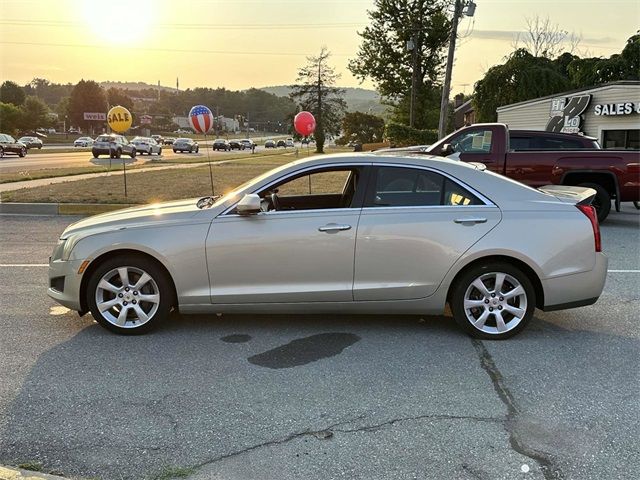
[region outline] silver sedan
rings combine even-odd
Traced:
[[[593,209],[589,204],[596,191],[581,187],[547,187],[536,190],[469,164],[433,157],[411,157],[387,153],[331,155],[294,162],[266,173],[218,199],[210,197],[135,207],[85,219],[65,229],[50,259],[48,294],[60,303],[82,314],[90,312],[101,325],[116,333],[142,333],[161,323],[174,307],[184,313],[266,312],[287,313],[442,314],[448,302],[456,322],[468,333],[478,338],[501,339],[517,334],[530,322],[535,308],[554,310],[590,305],[598,299],[604,287],[608,259],[601,252],[599,226]]]

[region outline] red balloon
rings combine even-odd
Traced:
[[[315,131],[316,126],[316,122],[314,116],[310,112],[306,111],[300,111],[294,118],[294,128],[300,135],[307,136],[311,134]]]

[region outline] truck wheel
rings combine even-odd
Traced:
[[[634,201],[633,203],[634,207],[638,210],[640,210],[640,202],[638,201]]]
[[[596,195],[593,200],[592,204],[596,211],[599,223],[603,223],[607,217],[610,211],[611,207],[611,198],[609,194],[606,189],[599,184],[593,183],[583,183],[579,185],[582,186],[594,189],[596,191]]]

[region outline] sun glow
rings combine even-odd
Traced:
[[[151,0],[111,0],[107,1],[91,0],[80,0],[79,5],[90,34],[96,36],[98,40],[105,41],[110,44],[123,45],[139,42],[144,39],[150,28],[157,17],[156,12],[157,5]]]

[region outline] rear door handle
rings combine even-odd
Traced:
[[[331,233],[335,233],[339,231],[342,231],[351,229],[351,226],[346,224],[341,224],[329,223],[329,224],[322,226],[318,228],[318,231],[322,232]]]
[[[456,223],[465,225],[466,224],[472,224],[485,223],[487,222],[487,218],[477,217],[466,217],[468,218],[463,218],[455,219],[454,222]]]

